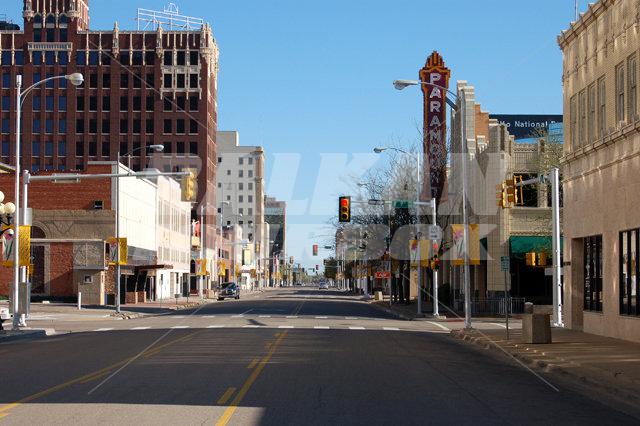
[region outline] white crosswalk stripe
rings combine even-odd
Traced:
[[[296,315],[289,315],[291,316],[286,316],[286,318],[290,319],[294,319],[299,317]]]
[[[109,331],[114,330],[114,328],[100,328],[93,331],[98,332]]]
[[[356,320],[359,318],[355,317],[345,317],[345,320]]]
[[[314,326],[314,329],[330,329],[330,327],[328,326]]]
[[[261,326],[257,325],[245,325],[241,328],[258,328]]]
[[[317,316],[314,318],[319,319],[326,319],[329,317],[325,316]]]
[[[271,315],[259,315],[260,318],[271,318]]]
[[[224,325],[209,325],[211,326],[206,327],[210,329],[223,328],[226,326]]]
[[[349,329],[352,330],[365,330],[365,327],[355,326],[350,326]]]
[[[191,327],[187,325],[179,325],[177,326],[172,326],[171,329],[186,329]]]
[[[278,326],[278,328],[283,329],[291,329],[295,328],[294,326],[286,325],[282,325]]]
[[[399,331],[399,328],[393,327],[383,327],[383,330],[388,331]]]
[[[130,330],[147,330],[151,328],[152,327],[147,326],[145,327],[135,327]]]

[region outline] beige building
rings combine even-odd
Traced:
[[[588,11],[557,38],[563,53],[563,90],[565,122],[565,148],[563,162],[564,217],[564,303],[565,323],[568,327],[606,336],[640,341],[640,309],[637,255],[640,237],[640,190],[640,141],[637,86],[640,49],[640,2],[633,0],[604,0],[589,6]]]
[[[469,224],[478,224],[479,249],[479,264],[470,266],[472,299],[478,302],[473,311],[489,311],[498,307],[497,303],[482,303],[487,300],[503,298],[505,289],[520,302],[513,309],[520,309],[525,300],[539,304],[550,305],[552,300],[552,278],[545,275],[545,266],[551,264],[551,211],[548,200],[548,189],[546,185],[528,185],[522,188],[520,204],[504,209],[497,205],[496,185],[516,176],[524,180],[536,178],[543,172],[545,161],[550,151],[561,152],[562,135],[542,129],[539,137],[516,141],[508,132],[507,126],[490,117],[476,101],[474,88],[465,81],[458,81],[457,92],[465,95],[466,134],[467,153],[466,160],[468,175],[468,208]],[[452,247],[453,232],[450,225],[462,223],[462,170],[464,151],[460,139],[460,122],[454,114],[451,121],[453,135],[446,193],[439,207],[439,222],[444,228],[444,248]],[[441,285],[450,295],[441,294],[440,299],[448,297],[454,307],[462,311],[463,296],[463,267],[453,265],[451,250],[444,257],[441,271]],[[544,265],[526,265],[526,253],[545,253],[539,258],[547,260]],[[510,257],[510,273],[506,274],[500,269],[502,256]]]

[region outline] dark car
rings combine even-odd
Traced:
[[[240,288],[236,283],[232,282],[222,283],[218,296],[218,300],[223,300],[226,298],[231,298],[240,299]]]

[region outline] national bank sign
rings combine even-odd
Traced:
[[[563,119],[563,115],[540,115],[506,114],[491,114],[489,118],[498,120],[499,123],[506,126],[508,131],[516,140],[521,139],[540,137],[545,135],[550,124],[558,123],[562,123]]]

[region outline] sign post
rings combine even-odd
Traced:
[[[510,260],[509,256],[501,256],[501,269],[504,273],[505,284],[504,285],[505,314],[506,330],[506,337],[509,341],[509,323],[510,299],[508,296],[508,277],[510,269]]]

